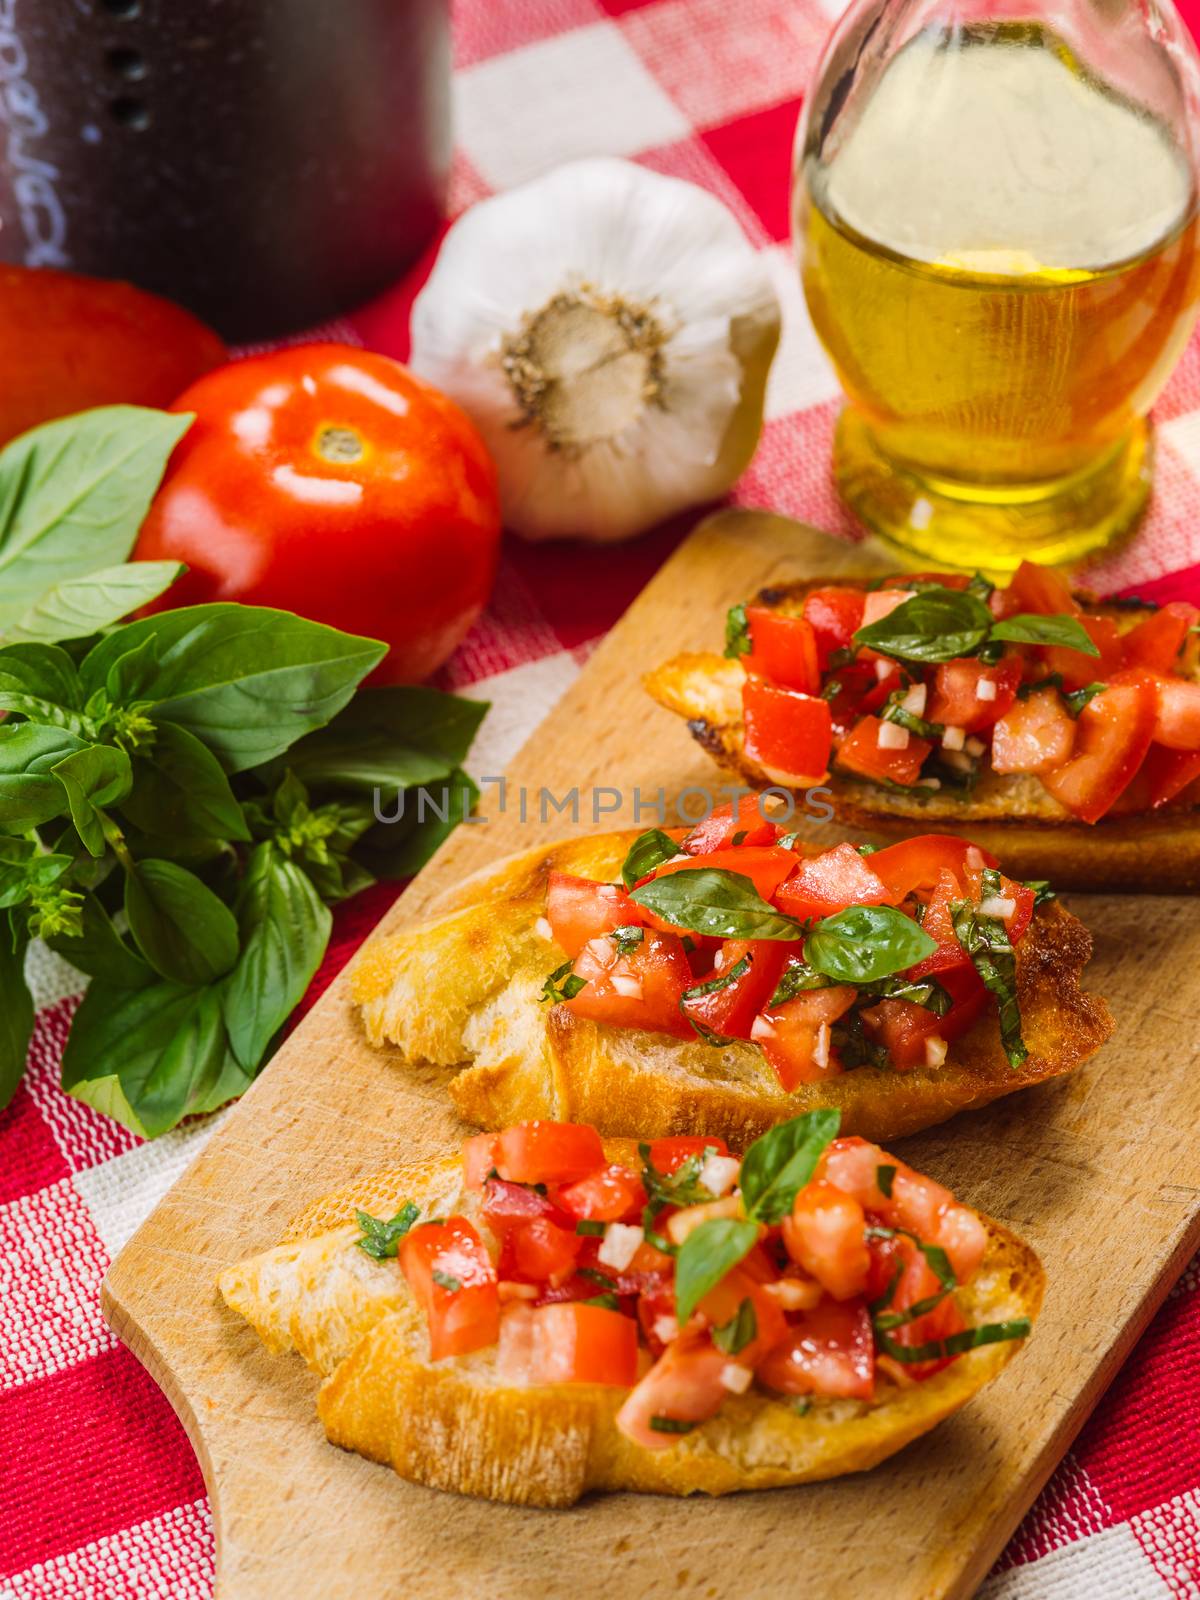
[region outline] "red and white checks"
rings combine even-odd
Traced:
[[[58,1090],[58,1062],[78,980],[49,956],[34,969],[40,1009],[28,1078],[0,1122],[0,1600],[206,1600],[212,1591],[213,1541],[200,1472],[183,1432],[160,1393],[101,1321],[97,1288],[109,1261],[210,1134],[214,1118],[147,1145]],[[837,0],[455,0],[457,150],[454,209],[574,156],[614,152],[704,185],[725,200],[767,259],[785,307],[784,340],[772,374],[764,440],[734,499],[791,513],[848,536],[856,532],[829,485],[829,452],[838,386],[811,332],[787,242],[787,188],[795,120]],[[1200,1275],[1193,1263],[1016,1536],[982,1592],[990,1600],[1200,1600]],[[687,530],[683,521],[618,550],[559,548],[554,561],[510,540],[492,606],[441,679],[494,702],[470,762],[476,773],[497,773],[573,680],[591,649]],[[1158,409],[1159,469],[1153,505],[1135,544],[1087,574],[1099,588],[1200,601],[1200,340],[1194,340]],[[322,335],[362,343],[402,357],[419,268],[406,283]],[[310,1004],[390,902],[395,888],[381,885],[340,910],[329,955],[306,1003]]]

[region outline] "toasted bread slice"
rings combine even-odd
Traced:
[[[839,822],[877,837],[895,839],[930,830],[959,834],[995,854],[1011,878],[1049,878],[1059,888],[1112,891],[1191,892],[1200,887],[1200,807],[1185,795],[1156,812],[1106,817],[1092,826],[1080,823],[1031,775],[992,773],[986,759],[969,800],[944,790],[894,791],[834,770],[823,783]],[[741,695],[745,674],[740,662],[710,652],[678,655],[645,675],[643,683],[654,700],[686,719],[694,738],[718,764],[756,788],[791,787],[745,755]],[[758,601],[788,614],[800,615],[807,592],[828,580],[792,584],[764,591]],[[1078,597],[1092,610],[1112,617],[1123,631],[1137,623],[1139,612],[1096,604],[1088,595]],[[857,580],[839,578],[840,586],[853,587]]]
[[[548,875],[554,869],[604,881],[616,880],[635,831],[592,836],[523,853],[460,884],[432,921],[368,943],[355,962],[350,985],[371,1042],[396,1044],[404,1062],[464,1068],[450,1081],[449,1092],[463,1118],[493,1129],[536,1117],[592,1123],[605,1133],[652,1138],[679,1132],[717,1134],[740,1149],[774,1124],[821,1106],[839,1107],[843,1132],[881,1141],[910,1133],[1049,1077],[1068,1072],[1096,1050],[1112,1030],[1105,1002],[1079,989],[1093,943],[1085,927],[1056,901],[1042,905],[1017,949],[1017,981],[1028,1060],[1017,1070],[1007,1065],[995,1015],[984,1016],[951,1050],[943,1066],[906,1071],[864,1067],[786,1092],[754,1044],[722,1046],[599,1025],[539,1000],[545,979],[564,955],[539,926],[545,906]]]
[[[395,1260],[375,1261],[358,1249],[354,1209],[389,1216],[411,1198],[427,1213],[472,1212],[479,1196],[461,1193],[461,1161],[450,1158],[375,1175],[318,1203],[296,1220],[279,1246],[222,1271],[218,1285],[227,1305],[246,1319],[273,1352],[297,1351],[322,1378],[317,1409],[330,1441],[388,1465],[409,1481],[513,1503],[543,1506],[570,1506],[589,1490],[639,1490],[683,1495],[797,1484],[870,1468],[957,1410],[1004,1367],[1019,1347],[1013,1341],[976,1348],[924,1382],[899,1387],[881,1375],[873,1402],[815,1398],[804,1414],[756,1389],[729,1398],[718,1415],[665,1451],[646,1452],[617,1430],[614,1418],[627,1391],[593,1384],[514,1388],[497,1373],[495,1349],[430,1363],[425,1323]],[[1045,1277],[1034,1251],[998,1224],[984,1217],[990,1239],[981,1268],[958,1298],[969,1324],[1037,1316]],[[637,1162],[632,1144],[606,1140],[609,1160]]]

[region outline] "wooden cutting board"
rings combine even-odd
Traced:
[[[482,1595],[491,1600],[676,1595],[692,1600],[765,1600],[785,1594],[821,1600],[920,1600],[971,1595],[1200,1240],[1200,1074],[1196,1073],[1194,1003],[1200,932],[1190,899],[1093,897],[1070,901],[1097,936],[1089,985],[1108,996],[1118,1022],[1114,1039],[1083,1070],[902,1143],[905,1157],[1027,1237],[1043,1256],[1051,1287],[1032,1341],[995,1385],[937,1431],[869,1474],[821,1485],[689,1502],[622,1494],[554,1513],[503,1507],[421,1489],[326,1443],[314,1412],[315,1381],[296,1359],[272,1358],[218,1299],[214,1278],[224,1265],[271,1244],[302,1205],[366,1172],[452,1147],[460,1134],[436,1072],[404,1074],[362,1040],[342,982],[334,985],[115,1262],[104,1285],[105,1315],[169,1396],[197,1449],[213,1503],[221,1600],[335,1600]],[[591,789],[654,792],[722,782],[678,723],[640,692],[639,672],[676,649],[713,647],[727,605],[788,576],[861,570],[884,559],[763,512],[722,512],[699,527],[644,591],[510,769],[505,815],[490,785],[485,824],[460,828],[385,920],[396,927],[463,873],[507,852],[573,831],[562,816],[539,822],[536,792],[581,789],[585,830]],[[599,817],[600,828],[633,821],[629,804]],[[524,784],[531,797],[523,823],[515,793]]]

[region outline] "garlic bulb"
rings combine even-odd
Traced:
[[[413,306],[411,368],[460,403],[480,428],[497,464],[506,525],[530,539],[572,536],[607,542],[634,535],[676,511],[721,496],[748,463],[760,434],[766,377],[779,338],[780,308],[765,268],[730,212],[712,194],[620,159],[580,160],[472,207],[449,229],[430,278]]]

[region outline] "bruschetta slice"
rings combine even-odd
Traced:
[[[646,675],[646,688],[657,701],[686,719],[693,736],[718,763],[758,789],[775,784],[798,794],[819,786],[841,822],[885,838],[931,829],[960,833],[999,855],[1015,877],[1051,877],[1060,887],[1191,892],[1200,884],[1200,611],[1180,601],[1164,606],[1104,603],[1073,593],[1055,571],[1024,563],[1006,588],[948,573],[793,583],[770,589],[728,613],[726,653],[680,655]]]
[[[297,1351],[323,1380],[316,1405],[329,1439],[424,1485],[525,1505],[568,1506],[589,1490],[640,1490],[684,1495],[796,1484],[870,1468],[957,1410],[1006,1365],[1029,1333],[1043,1294],[1043,1272],[1031,1248],[874,1144],[838,1135],[836,1112],[815,1112],[774,1129],[737,1161],[720,1140],[602,1141],[591,1127],[538,1122],[467,1140],[463,1155],[370,1177],[308,1209],[279,1245],[220,1273],[221,1295],[275,1353]]]
[[[868,854],[846,844],[818,853],[761,815],[757,797],[747,796],[690,831],[604,834],[527,852],[463,883],[429,922],[369,942],[355,962],[350,986],[371,1042],[398,1046],[398,1064],[455,1068],[448,1090],[463,1118],[490,1128],[533,1117],[589,1121],[611,1134],[659,1136],[683,1130],[719,1135],[737,1147],[804,1110],[835,1106],[848,1133],[883,1139],[909,1133],[1075,1067],[1098,1048],[1112,1028],[1106,1005],[1079,987],[1092,948],[1089,933],[1044,887],[1009,881],[989,855],[951,835],[931,835]]]

